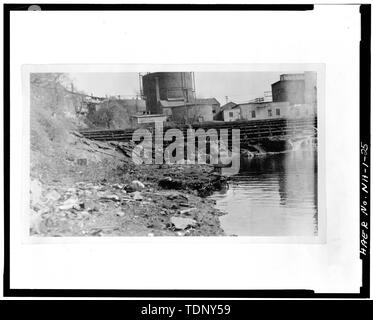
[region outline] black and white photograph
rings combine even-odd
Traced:
[[[318,182],[318,139],[317,110],[318,106],[317,71],[298,70],[289,72],[151,72],[71,73],[29,72],[30,104],[30,235],[45,237],[96,236],[319,236]]]
[[[148,302],[144,300],[122,312],[125,318],[140,319],[145,316],[177,318],[239,314],[230,299],[282,299],[369,298],[370,238],[370,67],[371,5],[345,4],[225,4],[219,0],[212,4],[188,4],[175,0],[175,4],[139,3],[89,3],[84,0],[79,5],[66,2],[4,5],[4,139],[0,139],[4,145],[4,297],[68,299],[196,299],[195,303],[177,307],[169,301]],[[228,300],[202,304],[203,298]]]

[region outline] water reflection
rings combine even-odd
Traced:
[[[217,202],[217,207],[228,214],[221,217],[221,225],[227,234],[246,236],[308,236],[317,235],[318,229],[317,202],[317,153],[315,147],[308,146],[299,150],[286,153],[265,156],[261,158],[241,159],[240,173],[233,178],[229,189],[222,193],[217,193],[212,196]]]

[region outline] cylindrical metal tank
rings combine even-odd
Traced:
[[[156,73],[150,73],[142,77],[143,85],[143,91],[146,101],[147,110],[153,114],[162,113],[159,103],[160,100],[175,101],[185,101],[186,103],[194,101],[193,74],[192,72],[158,72]]]

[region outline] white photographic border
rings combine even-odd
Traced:
[[[180,52],[184,42],[174,42],[174,55],[156,51],[146,52],[140,41],[147,35],[149,48],[158,43],[150,36],[156,31],[162,31],[174,22],[183,22],[191,12],[157,12],[156,18],[153,12],[69,12],[69,26],[59,24],[65,17],[63,12],[11,12],[11,252],[11,288],[150,289],[311,289],[317,292],[358,292],[361,282],[361,266],[358,253],[358,189],[352,187],[358,184],[358,152],[358,116],[358,43],[360,35],[358,6],[342,7],[316,6],[312,12],[284,12],[280,14],[273,12],[216,12],[193,13],[193,46]],[[50,65],[62,67],[85,64],[96,68],[114,60],[117,65],[146,65],[147,69],[151,65],[164,68],[171,65],[228,66],[260,65],[275,71],[274,65],[325,65],[325,118],[320,103],[318,114],[319,126],[325,128],[325,139],[319,139],[319,152],[322,145],[325,151],[325,168],[317,168],[326,174],[319,192],[324,189],[327,215],[326,243],[236,243],[244,238],[202,238],[193,243],[181,243],[188,240],[162,238],[140,241],[133,239],[134,244],[124,243],[131,238],[105,243],[101,239],[89,239],[92,243],[78,243],[65,239],[63,243],[30,243],[25,240],[21,226],[22,196],[28,192],[24,162],[27,157],[27,144],[24,134],[26,128],[22,96],[22,67],[29,65]],[[112,30],[110,50],[94,50],[89,53],[85,45],[94,40],[98,42]],[[183,26],[180,30],[169,29],[170,33],[182,38],[187,31]],[[89,32],[76,29],[82,18],[88,27]],[[151,31],[143,25],[130,23],[150,19]],[[273,37],[270,44],[266,38],[272,31],[280,33],[283,38]],[[207,20],[212,27],[206,40],[204,29]],[[211,51],[211,45],[219,42],[219,50]],[[237,41],[250,38],[246,47]],[[123,33],[125,45],[117,40]],[[224,28],[219,28],[219,21],[224,18]],[[55,47],[57,43],[64,43],[67,48]],[[348,133],[342,129],[350,121]],[[231,51],[232,41],[237,44]],[[65,38],[63,34],[69,34],[69,41]],[[329,24],[333,13],[333,25]],[[105,269],[106,277],[100,274]],[[292,30],[291,37],[285,35]],[[272,19],[268,26],[264,23]],[[99,21],[97,29],[94,21]]]

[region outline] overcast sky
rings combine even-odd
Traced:
[[[226,96],[228,96],[228,101],[239,102],[244,102],[264,95],[264,91],[270,91],[272,83],[277,82],[281,73],[277,72],[195,72],[196,90],[197,98],[217,98],[222,105],[226,103]],[[139,94],[139,80],[138,73],[69,73],[76,89],[97,96],[115,96],[120,95],[124,98],[131,98]]]

